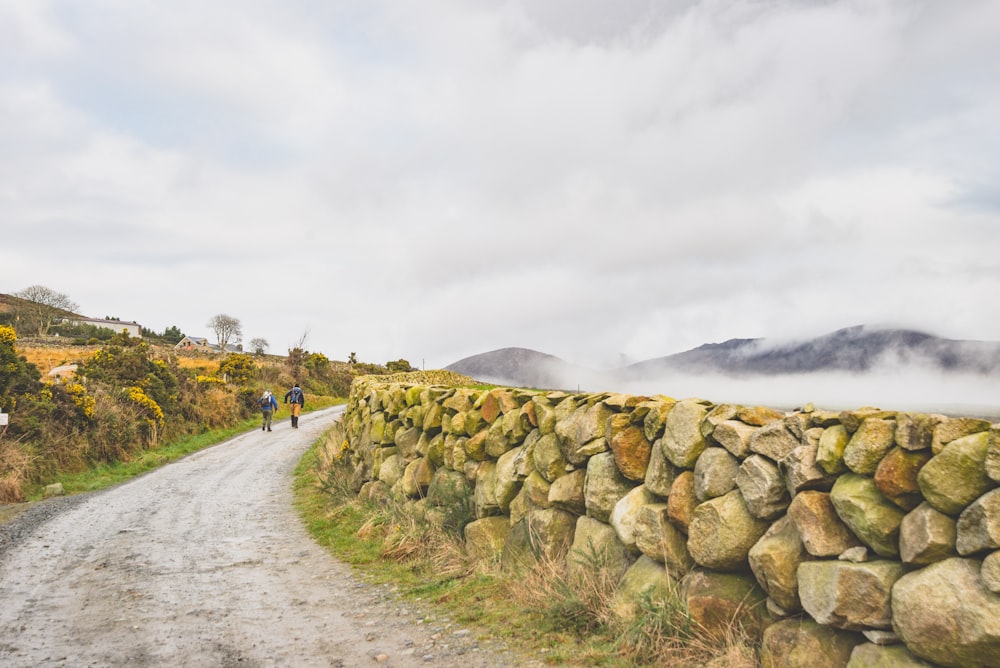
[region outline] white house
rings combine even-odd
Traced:
[[[132,337],[141,338],[142,334],[142,328],[137,322],[128,322],[117,320],[82,318],[70,320],[73,324],[80,326],[86,325],[113,330],[117,333],[126,332]]]

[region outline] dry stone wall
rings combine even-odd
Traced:
[[[709,627],[739,616],[762,633],[761,659],[763,666],[1000,666],[1000,426],[981,419],[886,411],[869,408],[834,413],[808,407],[788,413],[766,408],[615,394],[578,394],[502,388],[486,390],[395,382],[366,377],[354,381],[345,421],[357,490],[365,496],[391,495],[412,501],[415,511],[444,524],[459,506],[473,509],[464,533],[469,553],[511,565],[531,556],[565,559],[569,568],[587,568],[597,558],[621,573],[619,602],[627,612],[640,592],[677,582],[694,620]]]

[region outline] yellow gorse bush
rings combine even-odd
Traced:
[[[164,421],[164,415],[160,406],[151,398],[147,395],[141,387],[135,386],[127,387],[125,392],[128,399],[134,404],[143,408],[150,422],[155,422],[157,426],[163,427]]]
[[[73,402],[85,417],[88,419],[93,419],[96,405],[95,399],[87,394],[86,390],[81,383],[72,382],[64,385],[63,387],[66,392],[71,398]]]
[[[4,325],[0,325],[0,344],[10,345],[12,346],[16,341],[17,337],[14,328]]]

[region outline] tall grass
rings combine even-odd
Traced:
[[[312,534],[336,555],[357,567],[367,578],[396,584],[403,596],[434,604],[460,621],[477,624],[484,636],[505,638],[554,665],[589,666],[656,666],[748,668],[758,665],[755,640],[734,619],[721,630],[704,629],[691,619],[680,591],[673,585],[657,596],[647,595],[638,601],[636,614],[622,617],[615,599],[620,573],[594,552],[570,555],[584,566],[568,570],[564,560],[530,559],[517,570],[503,570],[498,563],[475,562],[466,554],[460,533],[432,521],[416,505],[387,495],[360,499],[352,485],[352,468],[345,455],[342,427],[338,426],[307,453],[296,470],[296,503]]]

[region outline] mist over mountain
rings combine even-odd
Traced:
[[[856,326],[807,340],[734,339],[719,343],[706,344],[684,352],[642,361],[617,369],[601,371],[576,366],[554,356],[522,348],[504,348],[459,360],[446,368],[488,382],[513,386],[571,390],[615,391],[642,394],[668,394],[676,397],[697,396],[719,402],[759,403],[783,407],[812,400],[840,409],[874,404],[908,410],[973,410],[978,414],[1000,414],[1000,343],[947,339],[916,330]]]

